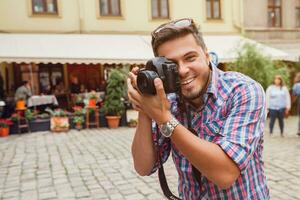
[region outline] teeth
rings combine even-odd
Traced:
[[[190,78],[192,79],[189,79],[180,83],[183,85],[188,84],[192,82],[194,79],[195,78]]]

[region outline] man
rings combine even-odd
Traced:
[[[21,99],[25,100],[25,101],[30,97],[32,96],[31,88],[30,87],[30,83],[27,81],[23,81],[21,86],[17,88],[15,95],[15,101],[17,101]]]
[[[135,109],[139,111],[138,124],[132,145],[132,154],[136,171],[143,176],[153,173],[159,165],[157,151],[159,151],[160,159],[165,163],[171,151],[179,176],[179,184],[178,191],[181,199],[269,199],[269,194],[264,173],[262,154],[263,134],[265,118],[265,95],[262,87],[253,80],[239,73],[221,71],[210,63],[208,53],[200,31],[199,32],[192,19],[182,19],[162,25],[152,32],[152,46],[155,56],[164,56],[178,65],[181,87],[181,95],[184,100],[185,111],[175,102],[169,102],[164,91],[162,82],[158,77],[154,81],[157,95],[143,95],[137,90],[136,75],[139,69],[135,68],[129,73],[128,86],[128,96]],[[156,122],[160,131],[155,131],[155,125],[152,129],[152,121]],[[200,181],[196,176],[198,170],[201,174]],[[188,124],[195,133],[188,129]]]

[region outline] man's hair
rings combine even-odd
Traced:
[[[23,82],[22,80],[22,85],[25,85],[29,82],[25,80]]]
[[[159,46],[168,41],[173,40],[177,38],[185,36],[189,34],[192,34],[196,41],[201,47],[204,50],[202,51],[206,51],[207,49],[203,39],[202,33],[199,29],[195,24],[191,24],[190,26],[179,28],[173,28],[169,27],[163,28],[157,33],[155,33],[155,38],[153,35],[152,37],[152,41],[151,41],[153,52],[155,56],[158,56],[158,54],[157,50]]]

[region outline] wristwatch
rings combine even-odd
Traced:
[[[160,128],[159,126],[161,134],[165,137],[171,137],[172,134],[175,128],[179,123],[177,119],[173,116],[172,116],[171,120],[165,123],[160,125]]]

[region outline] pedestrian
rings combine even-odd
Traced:
[[[263,89],[258,83],[248,77],[236,72],[224,72],[218,69],[209,59],[209,55],[201,33],[192,19],[184,18],[161,25],[152,32],[152,47],[155,56],[165,57],[168,61],[164,64],[177,65],[180,89],[176,94],[172,93],[167,96],[164,89],[162,80],[158,78],[153,79],[156,95],[143,94],[138,88],[137,81],[138,68],[133,68],[127,81],[128,87],[128,97],[133,106],[138,112],[138,123],[132,145],[132,152],[134,167],[138,174],[145,176],[162,169],[162,163],[166,162],[171,152],[179,176],[178,183],[178,195],[182,199],[269,199],[269,192],[266,182],[262,157],[264,124],[265,120],[265,97]],[[176,199],[174,196],[168,195],[163,185],[163,192],[170,199]],[[163,177],[159,179],[164,183]]]
[[[288,89],[284,84],[284,82],[281,76],[279,75],[275,75],[274,78],[273,83],[267,88],[266,93],[266,103],[269,114],[270,119],[269,126],[270,135],[274,134],[273,133],[273,130],[276,118],[279,120],[280,133],[283,138],[284,128],[284,116],[288,116],[291,106],[291,102],[290,95]]]
[[[294,79],[293,91],[292,95],[293,93],[293,102],[297,101],[296,102],[297,106],[297,112],[299,117],[298,126],[298,130],[297,135],[300,136],[300,72],[298,73],[297,73]]]
[[[31,89],[30,82],[26,81],[22,81],[22,85],[18,87],[15,93],[15,101],[17,101],[21,99],[27,101],[30,96],[31,98],[32,94]]]

